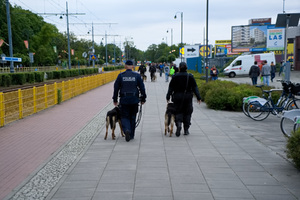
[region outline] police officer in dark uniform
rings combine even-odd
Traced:
[[[125,72],[119,74],[114,84],[114,88],[113,99],[114,105],[117,106],[118,104],[118,96],[120,97],[120,101],[121,119],[122,127],[125,134],[125,138],[127,142],[134,138],[135,134],[135,129],[136,115],[138,111],[138,104],[140,100],[143,105],[146,101],[146,96],[145,87],[140,74],[132,71],[134,66],[132,60],[127,60],[125,64]]]
[[[184,127],[184,135],[189,135],[189,128],[191,123],[191,117],[193,110],[192,97],[193,99],[193,92],[196,96],[197,100],[200,105],[201,101],[201,97],[195,80],[192,74],[187,73],[187,65],[184,61],[179,64],[179,72],[175,74],[171,80],[166,97],[167,101],[169,104],[171,96],[176,108],[176,114],[175,121],[177,128],[176,133],[177,138],[180,136],[180,132],[182,128],[182,122]]]

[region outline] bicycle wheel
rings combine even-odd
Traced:
[[[295,100],[291,100],[286,107],[286,110],[299,109],[300,107],[300,99],[293,99]]]
[[[247,110],[249,117],[257,121],[261,121],[265,119],[269,116],[270,112],[270,105],[267,101],[264,105],[262,105],[258,102],[254,101],[255,102],[250,102],[248,105]]]
[[[243,113],[248,117],[249,117],[249,115],[247,111],[248,103],[249,102],[244,102],[242,106]]]
[[[258,96],[251,96],[243,98],[243,102],[242,109],[244,114],[248,117],[249,117],[249,115],[247,111],[248,104],[249,100],[251,100],[255,98],[258,98]]]
[[[295,127],[293,126],[295,125],[294,121],[288,118],[284,117],[281,118],[280,126],[281,130],[285,137],[289,138],[294,130]]]

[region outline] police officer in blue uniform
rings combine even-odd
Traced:
[[[134,138],[135,134],[135,129],[136,115],[138,111],[138,104],[140,100],[143,105],[146,101],[146,96],[145,87],[140,74],[132,71],[134,67],[132,60],[127,60],[125,64],[125,72],[119,74],[114,84],[113,100],[115,107],[120,103],[121,117],[121,121],[123,130],[125,134],[125,138],[127,142]],[[118,102],[118,97],[120,97],[120,102]]]

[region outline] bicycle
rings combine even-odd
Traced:
[[[295,110],[285,111],[284,111],[280,122],[280,126],[281,130],[285,137],[290,138],[293,131],[295,132],[300,126],[300,109],[293,109]]]
[[[248,104],[249,101],[256,98],[259,98],[259,96],[247,96],[249,97],[245,97],[243,98],[243,102],[242,109],[244,114],[248,117],[249,117],[247,110]],[[259,87],[262,91],[262,98],[266,98],[264,99],[268,98],[265,96],[263,91],[262,88],[264,85],[260,85],[255,87]]]
[[[278,106],[283,104],[283,102],[285,102],[288,97],[289,92],[290,82],[280,80],[280,81],[282,84],[283,88],[282,93],[279,99],[278,100],[276,105],[278,105]],[[248,117],[249,117],[248,110],[247,112],[248,103],[249,101],[253,101],[253,99],[257,98],[261,98],[258,96],[248,96],[250,97],[245,97],[243,98],[243,102],[242,109],[244,114]],[[257,87],[261,89],[262,93],[262,98],[267,99],[267,97],[265,95],[266,91],[261,88],[265,85],[259,85],[255,87]]]
[[[271,113],[278,116],[278,114],[282,112],[284,110],[289,110],[296,109],[300,108],[300,99],[297,99],[294,92],[292,92],[292,89],[289,89],[288,97],[283,101],[280,98],[277,103],[278,104],[274,104],[271,94],[274,91],[278,91],[278,89],[272,89],[268,91],[264,90],[264,94],[265,93],[269,94],[267,99],[261,98],[257,98],[250,100],[249,99],[247,110],[249,117],[257,121],[261,121],[267,118],[269,115]],[[293,88],[294,84],[290,83],[291,84],[293,84],[288,88]]]
[[[281,119],[280,126],[282,132],[288,139],[291,135],[292,131],[294,131],[294,132],[300,128],[300,109],[292,109],[294,110],[284,111]],[[295,95],[300,95],[300,84],[293,84],[291,88],[291,93]],[[295,107],[298,105],[290,105]]]

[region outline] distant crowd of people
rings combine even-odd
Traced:
[[[260,76],[260,78],[262,83],[269,86],[270,82],[270,79],[272,83],[276,75],[276,67],[274,63],[275,62],[271,62],[270,66],[266,60],[258,64],[258,62],[256,61],[254,61],[254,65],[252,65],[249,71],[249,77],[251,78],[252,82],[253,85],[257,85],[257,81]],[[280,76],[283,70],[284,65],[283,65],[281,61],[281,68],[280,66],[279,76]]]

